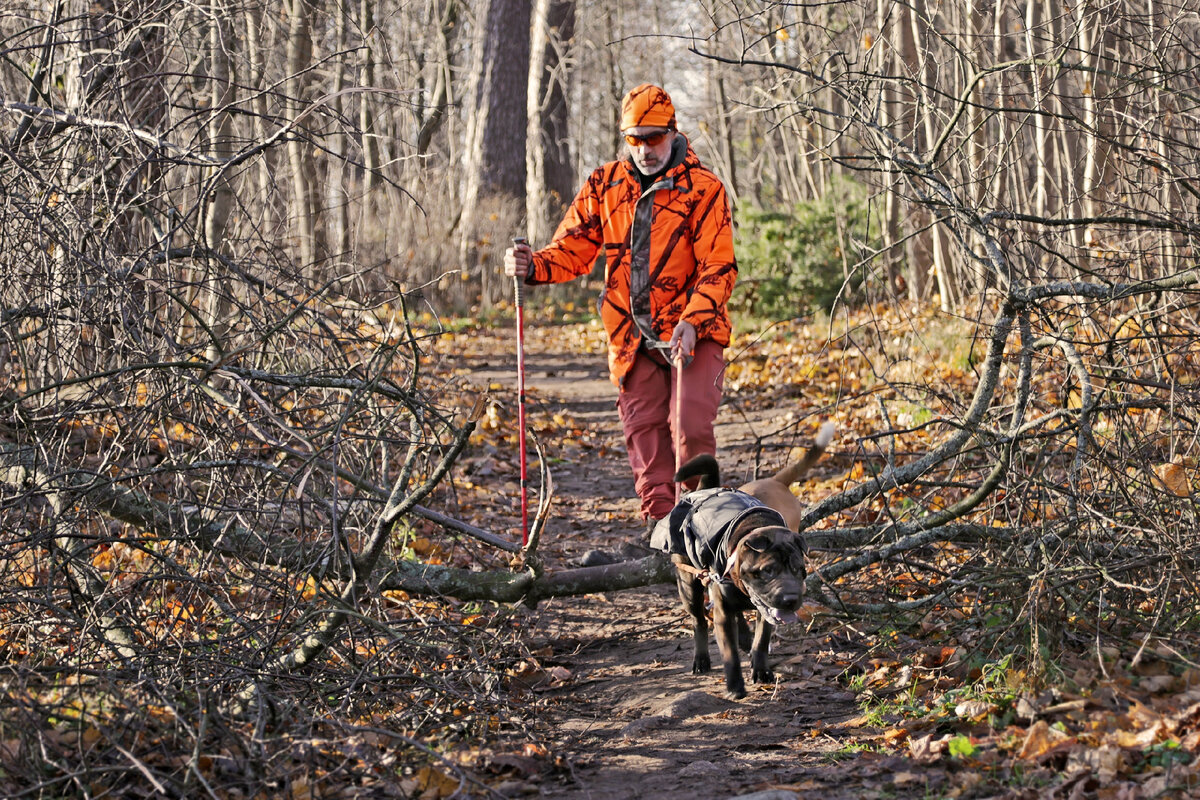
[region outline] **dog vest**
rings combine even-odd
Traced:
[[[651,547],[673,554],[684,554],[693,566],[710,571],[719,579],[724,579],[727,567],[727,538],[740,522],[751,513],[769,514],[777,518],[776,525],[786,527],[786,523],[780,514],[749,494],[735,489],[721,487],[699,490],[685,494],[669,515],[656,525],[651,538]]]

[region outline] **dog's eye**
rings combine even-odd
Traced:
[[[759,574],[765,577],[772,577],[778,573],[778,566],[773,563],[769,563],[759,570]]]

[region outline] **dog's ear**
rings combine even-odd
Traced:
[[[789,542],[785,545],[788,556],[789,567],[794,573],[801,574],[805,573],[805,558],[807,554],[807,546],[802,536],[797,535],[791,537]]]
[[[761,532],[755,531],[745,538],[744,544],[747,548],[757,553],[763,553],[768,551],[774,543],[774,537],[768,532]]]
[[[809,549],[805,538],[803,534],[797,533],[793,535],[793,540],[803,556],[807,556],[809,552]]]

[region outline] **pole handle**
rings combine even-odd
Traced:
[[[523,281],[520,277],[514,276],[514,300],[515,304],[518,308],[523,306]],[[517,236],[512,238],[513,246],[524,245],[528,246],[528,241],[526,237],[522,236]]]

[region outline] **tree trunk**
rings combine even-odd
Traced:
[[[259,142],[266,140],[269,134],[268,125],[268,93],[265,89],[266,75],[266,55],[271,45],[269,31],[265,31],[266,23],[261,7],[251,3],[243,12],[244,34],[246,53],[247,75],[243,81],[251,93],[249,106],[253,113],[246,126],[252,139]],[[256,183],[256,193],[260,215],[258,224],[262,230],[272,236],[276,234],[279,223],[277,213],[276,161],[274,149],[269,149],[256,159],[253,172]]]
[[[464,269],[479,276],[481,301],[486,306],[492,302],[492,272],[496,269],[495,262],[488,263],[488,252],[499,249],[518,228],[526,185],[527,94],[530,54],[530,0],[488,0],[475,38],[474,85],[470,95],[461,248]]]
[[[308,142],[301,124],[296,136],[290,139],[287,146],[293,198],[291,212],[296,239],[297,255],[301,268],[309,274],[314,274],[318,253],[315,221],[317,212],[314,188],[315,168],[312,144]],[[287,7],[289,18],[288,38],[286,48],[287,77],[286,82],[286,111],[288,120],[295,120],[305,108],[309,99],[310,76],[307,71],[312,61],[312,7],[307,0],[288,0]]]
[[[1048,205],[1048,193],[1049,173],[1048,168],[1046,120],[1042,112],[1043,93],[1043,79],[1041,67],[1030,65],[1031,85],[1030,106],[1033,110],[1034,136],[1034,176],[1035,194],[1033,200],[1033,209],[1036,216],[1045,216]],[[1026,7],[1024,34],[1028,59],[1036,57],[1038,49],[1033,33],[1040,23],[1038,2],[1031,0]]]
[[[454,0],[450,0],[443,10],[440,22],[440,33],[438,37],[437,72],[427,109],[420,120],[417,141],[417,154],[424,154],[428,152],[436,132],[441,129],[445,121],[453,99],[453,85],[451,55],[455,33],[458,27],[458,3]]]
[[[920,51],[921,44],[920,29],[922,21],[917,7],[903,6],[900,28],[901,46],[898,65],[903,65],[910,87],[910,94],[904,100],[909,106],[902,116],[901,128],[911,140],[911,146],[914,152],[919,152],[922,132],[921,120],[922,97],[920,87],[924,81],[923,61]],[[909,266],[909,299],[914,302],[923,302],[929,293],[930,275],[937,270],[936,254],[940,251],[933,231],[916,234],[916,229],[928,221],[927,211],[922,211],[909,220],[914,230],[906,239],[906,260]]]
[[[941,224],[934,224],[929,230],[929,245],[933,271],[937,283],[941,308],[945,311],[953,311],[958,304],[959,290],[957,276],[952,273],[952,264],[948,251],[945,230]],[[926,16],[926,3],[922,0],[915,0],[911,15],[917,59],[915,66],[921,87],[934,85],[934,73],[939,67],[933,63],[926,45],[924,33],[931,27],[931,22]],[[922,151],[932,147],[937,138],[937,132],[935,124],[936,98],[922,90],[918,94],[921,129],[924,139]]]
[[[1096,216],[1097,202],[1096,193],[1100,182],[1098,164],[1099,138],[1097,134],[1096,94],[1099,75],[1097,70],[1098,54],[1095,50],[1099,46],[1094,12],[1089,13],[1086,5],[1079,4],[1073,10],[1078,28],[1079,48],[1079,63],[1082,85],[1080,90],[1083,108],[1084,161],[1081,190],[1083,215],[1090,218]]]
[[[359,124],[364,172],[363,179],[363,190],[368,203],[373,192],[379,184],[379,148],[376,139],[375,125],[370,96],[365,94],[359,97]],[[374,0],[362,0],[359,4],[359,25],[363,36],[358,83],[364,87],[376,86],[374,37],[381,35],[375,28],[374,15]]]
[[[345,185],[345,161],[348,151],[348,137],[341,131],[330,136],[326,185],[326,202],[328,228],[325,235],[331,255],[338,260],[347,260],[350,247],[350,230],[349,212],[351,200]],[[335,119],[342,120],[345,109],[345,99],[339,94],[345,87],[345,75],[341,58],[337,58],[332,65],[334,72],[330,91],[335,95],[331,101],[331,111]],[[347,45],[347,0],[335,0],[333,10],[335,14],[335,53],[345,52]]]
[[[233,19],[223,0],[211,0],[207,14],[206,60],[207,75],[198,75],[201,90],[210,110],[210,120],[200,128],[208,154],[221,160],[232,155],[234,147],[232,140],[232,116],[227,108],[234,100],[235,94],[230,55],[234,50]],[[227,171],[216,166],[202,168],[201,183],[204,193],[200,200],[205,246],[224,255],[230,255],[227,229],[234,202],[234,194]],[[213,337],[206,349],[206,360],[215,363],[223,350],[231,304],[226,292],[228,282],[209,271],[204,306],[208,328]],[[208,270],[220,269],[217,260],[207,259]]]
[[[714,83],[716,106],[713,110],[717,123],[717,133],[723,166],[723,176],[731,207],[735,213],[738,206],[739,186],[736,153],[734,144],[733,125],[729,109],[729,101],[722,72],[714,70],[710,76]]]
[[[889,162],[884,164],[881,218],[881,246],[882,270],[887,278],[887,290],[889,295],[899,290],[906,281],[902,278],[898,263],[897,243],[900,237],[899,222],[899,199],[897,195],[900,176],[894,165]],[[875,14],[879,36],[871,53],[882,74],[898,74],[897,54],[901,51],[890,38],[884,35],[893,10],[886,0],[877,0]],[[896,92],[886,83],[880,87],[879,120],[880,128],[886,131],[891,129],[894,119],[894,107],[897,103]]]
[[[566,85],[570,62],[568,47],[574,35],[575,0],[536,0],[533,16],[528,93],[528,109],[526,203],[527,232],[532,242],[544,242],[550,238],[559,218],[573,195],[575,178],[570,148],[569,119]]]

